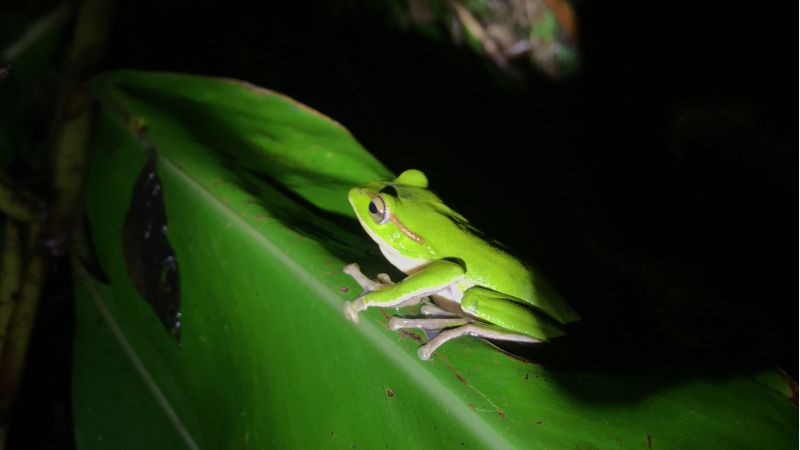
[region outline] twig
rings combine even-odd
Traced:
[[[4,347],[7,335],[7,328],[11,320],[15,307],[16,301],[15,295],[19,292],[21,277],[22,255],[22,249],[20,243],[20,231],[18,225],[11,219],[7,217],[4,228],[2,255],[2,267],[0,267],[0,356]]]

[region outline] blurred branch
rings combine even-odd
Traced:
[[[36,252],[29,261],[19,292],[19,297],[6,331],[6,339],[0,363],[0,408],[0,417],[7,418],[13,401],[18,390],[28,348],[45,276],[45,259],[41,252]]]
[[[2,355],[7,336],[7,328],[13,314],[20,283],[21,279],[22,251],[20,243],[20,233],[19,226],[11,219],[7,218],[5,224],[3,236],[2,261],[2,265],[0,268],[0,355]]]
[[[35,22],[27,31],[10,45],[4,49],[2,56],[2,62],[9,62],[15,60],[46,34],[56,28],[60,27],[71,15],[73,7],[72,3],[66,2],[55,9]]]
[[[0,340],[2,351],[0,358],[0,450],[4,449],[9,414],[18,390],[47,272],[47,259],[42,239],[46,237],[51,256],[61,256],[71,235],[75,216],[80,207],[86,151],[91,135],[92,110],[91,100],[82,85],[82,81],[97,65],[105,54],[114,0],[84,0],[78,9],[73,38],[63,70],[63,81],[52,123],[50,164],[53,174],[53,200],[43,225],[37,222],[43,215],[38,213],[37,202],[29,200],[12,188],[10,183],[0,177],[0,212],[7,215],[2,253],[2,263],[0,283]],[[10,63],[45,34],[67,18],[72,10],[69,1],[32,25],[17,41],[5,49],[2,57]],[[27,252],[22,249],[19,227],[11,218],[27,222]],[[28,261],[24,262],[23,254],[30,255]]]
[[[21,221],[32,221],[42,217],[41,208],[39,206],[40,203],[36,201],[30,196],[20,192],[19,189],[15,189],[6,177],[0,175],[0,213]]]
[[[65,77],[61,100],[55,117],[52,159],[54,204],[47,228],[47,234],[52,252],[57,255],[63,254],[66,243],[71,232],[73,219],[79,203],[82,186],[86,150],[91,134],[91,100],[81,84],[84,76],[95,68],[105,52],[114,0],[85,0],[78,13],[74,38],[68,53],[69,56],[64,69]]]

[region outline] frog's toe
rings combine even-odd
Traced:
[[[356,304],[359,300],[356,300],[351,302],[349,301],[344,303],[343,307],[343,311],[346,318],[351,321],[355,323],[359,323],[359,310]]]
[[[357,283],[365,290],[374,290],[383,287],[381,283],[374,281],[370,279],[365,275],[361,272],[360,267],[357,263],[352,263],[347,265],[343,268],[343,272],[351,276],[354,280]]]
[[[391,317],[387,325],[388,328],[393,331],[396,331],[400,329],[409,328],[405,326],[404,319],[394,316],[392,317]]]
[[[353,274],[361,274],[360,267],[357,263],[351,263],[346,265],[345,265],[342,270],[344,273],[353,276]]]
[[[430,357],[435,349],[436,348],[430,348],[426,345],[422,345],[417,351],[417,354],[420,360],[425,361],[427,361]]]
[[[385,285],[392,285],[394,284],[389,275],[385,273],[378,273],[376,277],[379,282]]]
[[[355,263],[349,263],[344,266],[343,271],[346,273],[353,271],[360,272],[360,268],[359,264],[354,262]]]

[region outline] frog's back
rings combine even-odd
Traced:
[[[415,214],[403,214],[406,227],[414,230],[428,230],[435,239],[426,239],[423,231],[420,240],[425,242],[432,258],[436,259],[449,258],[463,261],[466,268],[465,281],[474,286],[481,286],[513,297],[543,311],[562,323],[577,321],[579,317],[548,282],[534,270],[485,237],[462,216],[447,206],[433,193],[425,188],[396,185],[396,193],[401,200],[400,208],[407,202]]]

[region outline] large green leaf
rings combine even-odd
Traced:
[[[483,341],[466,338],[447,344],[428,363],[416,359],[419,336],[386,330],[387,315],[378,310],[368,310],[359,326],[345,320],[341,303],[358,295],[357,285],[340,271],[345,262],[359,261],[367,273],[388,269],[351,215],[346,198],[347,187],[392,176],[337,123],[285,97],[238,81],[122,70],[97,78],[92,87],[102,106],[88,171],[86,190],[86,216],[97,261],[85,256],[78,272],[78,326],[74,374],[75,419],[80,448],[176,448],[232,449],[251,448],[395,448],[445,447],[500,448],[796,448],[798,409],[790,402],[777,373],[701,378],[688,370],[599,372],[548,368],[500,352]],[[154,152],[159,196],[163,195],[168,241],[161,249],[176,255],[180,300],[180,340],[142,295],[139,273],[149,265],[131,261],[132,235],[123,231],[134,210],[149,207],[136,201],[150,152]],[[151,264],[157,286],[164,287],[166,265]],[[132,253],[149,255],[146,242]]]

